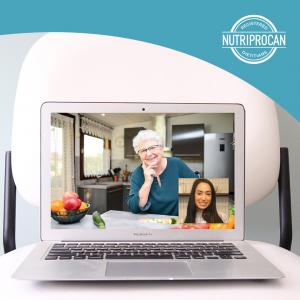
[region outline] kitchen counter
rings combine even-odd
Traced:
[[[88,188],[101,189],[105,189],[113,187],[121,186],[125,185],[126,186],[130,186],[131,184],[130,182],[116,181],[110,181],[106,182],[102,182],[98,184],[79,185],[75,187],[80,188]]]
[[[107,229],[168,229],[179,225],[173,224],[169,224],[151,223],[139,221],[137,220],[144,219],[151,219],[155,218],[160,219],[175,218],[179,218],[176,216],[159,215],[153,214],[148,214],[144,213],[134,214],[130,212],[111,210],[101,215],[105,223]],[[86,215],[83,219],[78,222],[71,224],[61,224],[51,218],[51,229],[99,229],[93,222],[91,215]]]

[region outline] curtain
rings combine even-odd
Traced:
[[[58,114],[52,113],[51,116],[51,200],[62,199],[63,194],[67,191],[71,191],[75,192],[74,158],[74,134],[73,129],[74,119],[69,117]]]
[[[108,171],[110,168],[110,159],[111,151],[109,148],[109,140],[111,140],[111,135],[112,129],[109,128],[99,123],[89,119],[85,117],[82,117],[81,128],[83,133],[91,135],[99,138],[104,141],[100,143],[98,139],[89,138],[88,136],[85,136],[84,145],[85,150],[84,157],[84,176],[88,177],[100,175],[109,175]]]
[[[99,123],[89,119],[85,117],[82,117],[82,124],[81,122],[82,132],[84,133],[92,135],[99,138],[111,140],[111,132],[112,130],[110,128],[103,125]]]

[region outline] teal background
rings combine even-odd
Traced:
[[[19,33],[46,32],[74,32],[100,34],[122,37],[148,42],[177,50],[196,57],[219,67],[233,74],[249,83],[270,97],[285,109],[299,121],[300,117],[298,89],[300,60],[299,59],[299,1],[251,1],[251,5],[246,1],[162,1],[90,1],[67,0],[59,1],[53,0],[51,1],[8,1],[0,4],[0,34],[5,35]],[[262,64],[254,65],[247,64],[237,59],[230,49],[222,49],[222,31],[229,31],[237,20],[251,14],[264,16],[274,24],[278,31],[286,31],[287,49],[278,49],[272,58]]]

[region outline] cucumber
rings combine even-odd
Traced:
[[[105,229],[105,223],[103,219],[101,217],[100,213],[97,211],[95,211],[92,215],[93,221],[95,225],[99,227],[99,229]]]
[[[178,219],[173,218],[169,218],[169,224],[176,224],[177,220]]]

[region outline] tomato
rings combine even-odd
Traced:
[[[199,227],[194,226],[190,226],[189,230],[190,229],[199,229]]]
[[[174,228],[169,228],[172,229],[182,229],[178,227],[172,227]]]
[[[190,225],[184,224],[182,225],[182,229],[190,229]]]
[[[209,229],[210,228],[210,224],[208,223],[201,224],[199,223],[194,223],[193,226],[197,227],[199,229]]]

